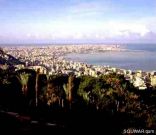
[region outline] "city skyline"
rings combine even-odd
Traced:
[[[125,42],[136,43],[156,43],[156,9],[156,0],[117,0],[119,1],[113,0],[64,0],[60,1],[54,0],[55,1],[47,0],[36,0],[32,1],[28,0],[0,0],[0,44],[7,43],[23,44],[28,43],[53,43],[57,42],[62,43],[84,43],[82,42],[97,43],[101,42],[113,43],[117,42],[121,43]]]

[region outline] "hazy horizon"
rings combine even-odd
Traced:
[[[107,43],[111,44],[118,43],[156,43],[156,0],[115,0],[63,0],[59,1],[55,0],[32,0],[34,1],[26,0],[0,0],[0,44],[66,44],[93,43]]]
[[[15,46],[13,45],[17,46],[30,45],[30,46],[33,45],[31,46],[36,45],[40,45],[38,46],[43,45],[43,46],[46,45],[44,46],[49,45],[47,46],[52,45],[122,45],[120,46],[125,45],[156,45],[156,43],[132,43],[120,42],[122,43],[114,42],[102,42],[104,43],[96,42],[98,43],[92,42],[93,43],[87,42],[81,42],[83,43],[79,42],[81,43],[75,42],[57,42],[53,43],[0,43],[0,47],[7,46]]]

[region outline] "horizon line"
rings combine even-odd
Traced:
[[[152,43],[148,42],[142,43],[135,42],[137,43],[133,42],[135,43],[129,42],[99,42],[95,43],[85,42],[80,43],[76,42],[72,42],[66,43],[57,42],[55,43],[0,43],[0,47],[2,44],[2,46],[9,45],[74,45],[72,44],[79,45],[85,44],[88,45],[96,45],[94,44],[103,45],[101,44],[106,45],[117,45],[115,44],[119,45],[132,44],[156,44],[156,43],[150,42]]]

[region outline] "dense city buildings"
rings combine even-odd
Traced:
[[[107,51],[124,51],[125,49],[120,47],[120,45],[54,45],[48,46],[30,46],[8,47],[4,47],[3,49],[6,53],[11,55],[23,62],[26,64],[19,64],[15,65],[16,69],[16,70],[25,68],[34,69],[36,72],[39,68],[40,69],[40,73],[46,74],[46,75],[67,74],[73,74],[77,76],[88,75],[95,77],[105,74],[115,73],[124,75],[126,79],[130,81],[134,86],[141,90],[147,89],[147,84],[148,82],[148,87],[155,87],[156,85],[156,72],[154,71],[145,72],[140,70],[135,71],[123,69],[120,69],[115,67],[111,67],[108,65],[103,66],[97,65],[91,65],[86,63],[75,61],[73,61],[65,57],[67,55],[70,53],[81,53],[79,54],[86,53],[90,53],[88,54],[97,53],[104,53]]]

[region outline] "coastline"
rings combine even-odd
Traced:
[[[56,59],[60,59],[71,60],[77,62],[82,62],[87,64],[105,66],[105,65],[109,65],[111,67],[120,68],[128,70],[137,71],[135,70],[150,71],[156,70],[156,63],[152,62],[156,60],[155,55],[156,49],[155,45],[149,46],[149,50],[147,47],[143,46],[143,50],[141,45],[137,45],[136,49],[135,46],[130,46],[125,44],[123,45],[113,44],[109,45],[105,44],[90,44],[92,45],[87,44],[83,44],[79,45],[75,44],[66,45],[62,44],[62,45],[41,45],[33,47],[34,46],[25,46],[23,45],[19,47],[8,46],[2,47],[7,53],[12,55],[16,57],[21,57],[25,62],[25,59],[31,60],[32,59],[27,57],[35,57],[33,58],[40,61],[39,57],[41,57],[41,59],[45,59],[47,63],[44,63],[47,65],[48,63],[51,64],[46,60],[56,58]],[[27,51],[30,55],[31,56],[27,56]],[[19,55],[16,55],[18,51]]]

